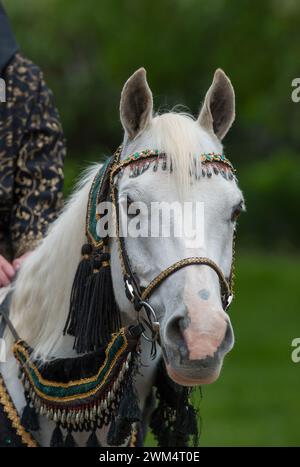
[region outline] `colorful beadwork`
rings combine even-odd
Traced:
[[[147,158],[152,157],[158,157],[162,158],[166,157],[164,153],[161,153],[157,150],[152,150],[148,149],[141,152],[136,152],[133,154],[126,157],[120,164],[126,165],[130,162]],[[203,153],[199,156],[202,163],[211,163],[215,162],[222,163],[226,165],[234,172],[235,170],[231,162],[227,159],[225,155],[212,152],[210,153]]]

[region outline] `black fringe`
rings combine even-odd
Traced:
[[[97,437],[95,431],[92,431],[92,432],[87,441],[86,446],[87,447],[102,447],[100,442]]]
[[[142,419],[142,415],[138,403],[138,398],[137,393],[134,388],[132,381],[130,381],[124,391],[120,404],[117,416],[113,419],[108,433],[107,440],[108,444],[112,446],[118,446],[122,445],[125,441],[131,434],[132,428],[132,424],[135,422],[140,422]]]
[[[63,437],[62,432],[59,425],[57,425],[52,434],[52,436],[50,442],[50,447],[63,447],[64,445]]]
[[[157,407],[151,416],[150,427],[160,447],[188,447],[191,440],[194,446],[198,446],[199,442],[199,436],[197,420],[198,416],[197,412],[189,401],[191,392],[191,388],[183,387],[173,382],[168,376],[163,362],[161,361],[159,365],[156,380],[156,394],[158,401]]]
[[[107,443],[111,446],[121,446],[125,441],[131,434],[132,429],[132,425],[128,420],[117,417],[118,418],[113,418],[112,422],[111,422],[107,437]]]
[[[93,263],[93,274],[88,278],[85,289],[82,305],[81,319],[78,321],[75,336],[74,348],[80,353],[88,352],[94,350],[110,341],[112,333],[118,331],[121,325],[120,314],[118,307],[115,300],[109,263],[110,256],[107,252],[94,258]]]
[[[82,306],[87,279],[91,276],[92,272],[92,263],[91,256],[93,249],[91,245],[87,243],[83,245],[81,250],[82,258],[78,266],[74,280],[71,293],[70,302],[70,307],[69,312],[65,326],[63,331],[64,335],[67,334],[74,336],[77,328],[81,321]]]
[[[69,431],[67,435],[65,440],[64,447],[78,447],[77,443],[75,441],[71,431]]]
[[[28,401],[27,400],[27,404],[24,408],[21,419],[21,423],[25,430],[35,431],[39,430],[39,421],[38,416],[35,410],[35,408],[30,406],[30,402]]]
[[[118,416],[123,419],[130,421],[131,423],[141,421],[142,415],[138,403],[138,397],[132,382],[129,382],[128,386],[124,389],[124,393],[119,406]]]

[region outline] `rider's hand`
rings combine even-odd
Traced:
[[[12,264],[13,267],[15,272],[20,268],[25,259],[29,256],[31,252],[26,252],[28,253],[25,253],[21,256],[15,259]]]
[[[14,267],[1,255],[0,256],[0,287],[8,286],[13,278],[16,272]]]

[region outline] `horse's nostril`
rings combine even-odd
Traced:
[[[168,324],[168,332],[169,336],[172,340],[177,341],[182,339],[182,327],[181,323],[182,319],[181,317],[173,317]]]
[[[183,331],[185,327],[184,322],[184,318],[180,317],[173,317],[169,322],[167,326],[167,335],[169,342],[172,342],[179,350],[180,354],[182,358],[187,358],[188,356],[188,351],[183,335]]]

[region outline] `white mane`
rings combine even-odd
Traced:
[[[11,319],[22,339],[24,339],[44,358],[51,356],[72,355],[72,338],[62,334],[68,313],[70,296],[72,284],[80,258],[81,247],[85,240],[85,223],[88,194],[94,175],[99,168],[99,164],[91,168],[81,182],[79,187],[67,204],[63,212],[52,226],[48,234],[37,249],[30,256],[24,264],[19,273],[12,304]],[[169,113],[153,118],[150,128],[132,143],[125,145],[126,152],[154,148],[166,153],[172,162],[175,171],[180,177],[182,183],[186,183],[195,154],[203,152],[220,151],[221,147],[220,143],[199,127],[199,124],[188,115]]]
[[[71,339],[63,338],[62,332],[64,327],[68,312],[71,289],[74,277],[80,258],[81,247],[85,240],[85,222],[88,194],[93,177],[100,165],[92,167],[81,181],[77,189],[66,205],[62,213],[52,226],[49,232],[42,242],[26,261],[20,270],[12,302],[11,319],[22,339],[26,340],[30,345],[35,347],[36,351],[44,357],[57,354],[64,347],[65,353],[69,354],[71,347]]]

